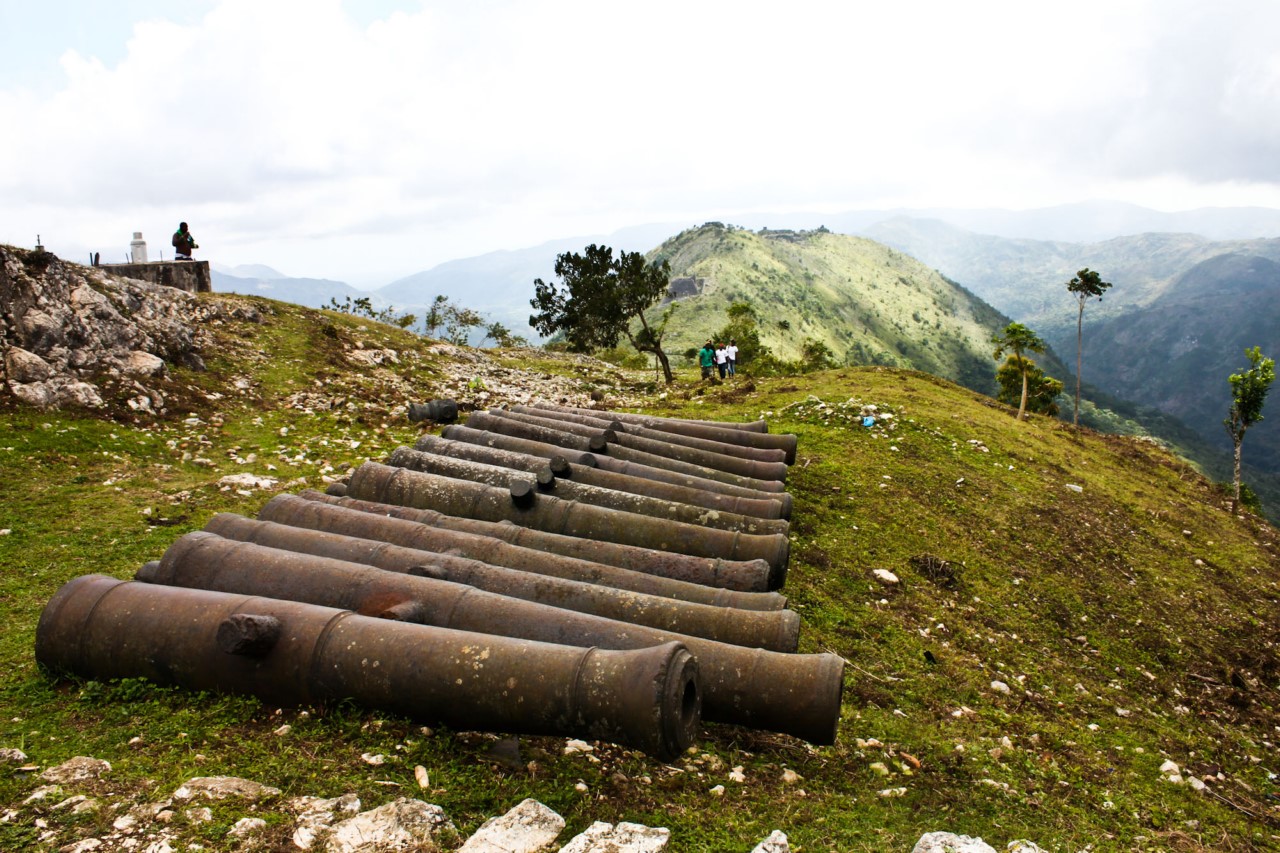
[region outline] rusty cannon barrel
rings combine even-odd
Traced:
[[[791,610],[757,611],[693,603],[489,565],[476,560],[332,532],[290,526],[223,513],[210,520],[203,534],[188,534],[169,548],[163,560],[184,559],[186,554],[199,549],[204,561],[215,555],[237,566],[253,564],[244,554],[219,543],[211,544],[193,537],[215,534],[223,542],[247,543],[294,554],[362,564],[390,573],[412,574],[462,583],[489,592],[616,620],[746,646],[792,653],[798,647],[799,616]]]
[[[597,541],[522,527],[509,521],[494,522],[451,516],[436,511],[327,495],[313,490],[305,490],[296,496],[278,495],[259,514],[260,518],[310,526],[310,522],[296,521],[290,517],[300,511],[293,507],[298,498],[367,513],[497,540],[519,547],[514,553],[485,542],[482,550],[468,549],[468,555],[494,564],[672,597],[746,609],[782,609],[786,599],[778,593],[766,592],[771,569],[763,560],[735,561],[693,556],[623,544]],[[546,560],[547,554],[574,558],[578,561],[559,569],[560,561]],[[610,566],[625,570],[617,573],[600,571]],[[367,522],[359,522],[359,529],[372,532]],[[421,545],[428,550],[442,550],[436,546]],[[678,582],[673,586],[664,583],[668,579]],[[425,542],[428,534],[419,533]]]
[[[258,519],[376,540],[438,553],[452,553],[491,564],[533,573],[715,606],[754,610],[784,609],[787,600],[779,593],[766,591],[770,568],[763,560],[735,563],[590,540],[533,530],[507,522],[489,522],[450,516],[434,511],[331,496],[309,489],[298,495],[277,495],[258,512]],[[704,583],[684,576],[684,562],[689,560],[689,574],[700,574],[714,582],[740,578],[750,583],[750,592],[722,583]],[[611,563],[592,558],[602,552],[627,557]],[[616,564],[623,561],[639,566],[638,570]],[[670,569],[670,574],[658,574],[650,569]],[[651,555],[661,565],[645,562]]]
[[[518,405],[510,408],[510,412],[577,424],[603,430],[626,433],[659,441],[762,462],[781,462],[790,464],[786,450],[779,447],[757,447],[739,442],[723,440],[671,431],[651,429],[639,423],[616,418],[605,417],[608,413],[591,416],[551,409],[538,406]],[[739,435],[758,435],[738,432]]]
[[[518,413],[511,410],[490,409],[488,414],[500,417],[563,431],[588,438],[603,437],[608,445],[615,445],[639,451],[754,479],[785,482],[789,467],[782,460],[765,462],[727,453],[701,449],[661,439],[646,438],[629,432],[583,425],[563,420]]]
[[[661,431],[760,448],[782,449],[789,465],[795,463],[798,441],[796,434],[785,433],[777,434],[764,431],[752,431],[735,428],[729,423],[697,421],[648,415],[560,406],[547,403],[534,403],[533,408],[619,421]]]
[[[535,464],[532,472],[514,469],[498,463],[477,462],[449,455],[401,447],[393,451],[385,462],[390,466],[508,488],[517,482],[532,483],[539,489],[564,500],[571,500],[595,506],[712,528],[754,534],[788,534],[790,525],[786,521],[754,517],[597,486],[555,475],[553,463]],[[572,472],[566,461],[561,470],[567,474]]]
[[[195,533],[179,538],[159,562],[146,565],[139,573],[139,580],[221,591],[291,599],[356,611],[367,615],[538,641],[616,649],[640,648],[675,641],[686,646],[698,662],[705,719],[789,733],[820,744],[833,743],[839,714],[843,663],[837,655],[789,654],[743,647],[574,612],[485,592],[464,585],[426,577],[399,575],[339,560],[310,557]]]
[[[95,679],[138,677],[193,689],[253,694],[272,704],[299,705],[351,698],[368,707],[463,729],[593,737],[630,744],[658,756],[677,756],[693,742],[700,724],[701,692],[695,659],[679,642],[628,651],[586,649],[372,618],[339,609],[276,599],[128,582],[90,574],[66,583],[45,607],[37,627],[36,658],[47,669]]]
[[[746,422],[678,418],[653,415],[633,415],[661,422],[669,422],[713,427],[737,431],[769,434],[768,422],[762,419]],[[553,405],[549,404],[538,404],[545,408],[554,409],[562,409],[591,416],[599,417],[620,414],[610,410]]]
[[[553,454],[548,458],[491,446],[424,434],[414,443],[414,450],[534,473],[549,465],[555,477],[593,486],[762,519],[781,519],[782,505],[778,500],[748,498],[632,476],[600,469],[593,456],[591,465],[576,463],[559,454]]]
[[[775,479],[757,479],[702,465],[698,465],[664,456],[610,443],[607,438],[615,435],[611,431],[586,437],[557,429],[482,412],[472,412],[464,425],[473,429],[531,439],[591,454],[600,460],[605,454],[613,458],[736,486],[760,492],[785,492],[785,483]]]
[[[770,589],[782,586],[789,555],[789,541],[785,535],[747,534],[704,527],[583,504],[537,493],[535,488],[519,483],[505,489],[367,462],[352,475],[347,495],[359,499],[431,509],[452,515],[467,516],[492,521],[509,520],[526,527],[581,537],[708,557],[739,559],[763,559],[771,567]]]
[[[765,514],[761,517],[791,518],[792,499],[789,493],[776,491],[762,491],[663,468],[625,461],[611,456],[564,447],[546,442],[458,425],[451,425],[442,431],[440,439],[521,453],[549,460],[561,455],[568,463],[647,480],[677,485],[697,491],[743,498],[754,501],[773,501],[782,505],[778,515]]]

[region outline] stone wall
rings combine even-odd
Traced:
[[[100,265],[112,275],[146,281],[156,284],[172,287],[191,293],[212,292],[209,262],[205,261],[160,261],[158,262],[122,264],[106,264]]]

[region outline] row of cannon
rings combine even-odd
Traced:
[[[45,607],[37,630],[36,657],[46,669],[91,678],[142,677],[183,687],[249,693],[276,704],[307,704],[351,698],[367,706],[464,729],[579,736],[624,743],[667,759],[693,744],[703,719],[790,734],[819,745],[834,743],[841,705],[843,660],[834,654],[799,654],[799,617],[781,592],[788,564],[791,499],[784,482],[796,450],[796,436],[769,434],[764,422],[725,424],[540,405],[482,412],[392,453],[385,463],[367,462],[330,490],[277,495],[252,518],[224,513],[176,541],[129,582],[92,574],[68,582]]]

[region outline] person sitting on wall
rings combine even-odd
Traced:
[[[188,229],[188,224],[185,222],[181,222],[178,229],[174,234],[172,238],[172,244],[175,249],[175,260],[193,260],[191,254],[193,250],[199,247]]]

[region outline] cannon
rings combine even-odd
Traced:
[[[498,566],[685,601],[744,609],[771,610],[785,607],[785,597],[775,592],[726,589],[591,561],[592,548],[578,549],[582,557],[526,547],[526,539],[536,536],[568,543],[611,545],[531,530],[506,522],[498,523],[456,518],[433,511],[330,496],[309,490],[298,496],[277,495],[257,513],[260,520],[377,540],[437,553],[453,553]],[[762,560],[741,567],[752,572],[752,589],[765,589],[769,568]],[[620,545],[641,557],[650,550]],[[671,558],[706,560],[672,553]],[[650,552],[660,556],[666,552]]]
[[[224,513],[216,515],[205,527],[205,534],[189,534],[170,546],[163,560],[178,559],[196,547],[194,537],[214,534],[226,542],[250,543],[279,551],[362,564],[391,573],[411,574],[466,584],[485,591],[639,625],[741,645],[793,653],[798,646],[799,616],[791,610],[756,611],[694,603],[514,570],[448,554],[438,554],[400,545],[331,532],[295,527]],[[238,565],[249,563],[226,547],[210,545],[200,539],[203,554],[218,553]],[[331,606],[351,606],[320,601]]]
[[[612,473],[616,473],[647,480],[676,485],[702,492],[744,498],[754,501],[772,501],[781,504],[781,509],[776,517],[768,511],[761,517],[791,518],[792,498],[788,493],[780,491],[762,491],[663,468],[621,460],[603,453],[597,454],[515,435],[477,429],[460,425],[452,425],[442,430],[441,439],[521,453],[550,460],[558,456],[565,458],[569,463]]]
[[[778,519],[782,517],[782,503],[778,500],[741,497],[714,490],[695,488],[604,470],[591,455],[591,465],[573,462],[560,453],[544,457],[479,443],[474,443],[424,434],[414,445],[414,450],[535,473],[548,465],[556,477],[606,489],[702,507],[728,513],[764,519]]]
[[[617,418],[607,417],[608,413],[599,413],[596,417],[550,409],[540,406],[516,405],[508,411],[557,421],[573,423],[597,429],[625,433],[662,442],[704,450],[710,452],[763,462],[782,462],[790,465],[794,458],[789,459],[787,451],[780,447],[757,447],[737,441],[729,441],[671,431],[652,429],[642,424]],[[739,431],[738,435],[756,435]]]
[[[770,589],[782,587],[789,554],[789,539],[784,535],[747,534],[708,528],[588,505],[539,494],[529,484],[517,483],[505,489],[367,462],[351,476],[347,495],[359,499],[437,510],[452,515],[465,515],[492,521],[510,520],[523,526],[581,537],[708,557],[739,559],[762,559],[771,566]]]
[[[549,427],[482,412],[472,412],[463,425],[472,429],[498,433],[529,439],[588,453],[599,458],[607,455],[613,458],[736,486],[759,492],[785,492],[785,483],[774,479],[757,479],[701,465],[697,465],[679,460],[618,445],[611,445],[607,439],[614,434],[610,431],[588,437]]]
[[[602,542],[526,528],[508,521],[484,521],[448,515],[432,510],[331,496],[307,488],[295,497],[282,495],[271,500],[258,515],[262,519],[301,526],[319,526],[323,521],[294,520],[298,498],[457,532],[472,534],[518,546],[516,551],[470,540],[462,551],[489,564],[576,579],[675,598],[749,610],[779,610],[787,604],[781,594],[768,592],[769,565],[762,560],[722,560],[718,557],[699,557],[614,542]],[[573,564],[564,564],[526,551],[577,558]],[[687,583],[680,585],[664,585],[666,592],[658,588],[666,578]],[[370,525],[361,520],[360,529],[373,531]],[[608,567],[627,570],[612,574]],[[439,547],[421,546],[432,551]]]
[[[624,431],[588,426],[558,419],[518,413],[511,410],[489,409],[490,415],[575,434],[590,439],[597,436],[604,438],[607,444],[713,469],[752,479],[786,481],[789,466],[783,461],[763,461],[745,458],[741,455],[714,451],[673,443],[664,439],[652,439]]]
[[[143,678],[162,684],[255,695],[272,704],[302,705],[350,698],[372,708],[462,729],[591,737],[628,744],[669,760],[693,743],[700,723],[702,697],[696,660],[677,642],[635,650],[580,648],[366,617],[346,610],[277,599],[120,581],[101,575],[85,575],[62,586],[45,608],[37,625],[36,658],[45,669],[94,679]]]
[[[596,486],[555,475],[555,460],[534,465],[534,471],[517,470],[497,463],[482,463],[447,455],[402,447],[393,451],[386,461],[386,465],[496,486],[510,487],[515,482],[534,483],[537,488],[558,498],[610,509],[718,529],[753,534],[788,534],[789,522],[775,519],[765,519]],[[566,461],[560,469],[566,474],[573,473]]]
[[[843,663],[835,654],[799,655],[743,647],[587,615],[489,593],[444,580],[395,574],[362,565],[225,540],[207,533],[191,533],[174,542],[161,561],[144,567],[138,578],[150,582],[296,600],[429,625],[577,646],[629,649],[676,641],[687,647],[698,662],[704,719],[792,734],[818,744],[833,743],[840,706]]]
[[[762,448],[772,448],[784,450],[787,464],[794,464],[798,441],[795,434],[776,434],[763,430],[749,430],[730,423],[692,420],[610,411],[577,408],[537,402],[536,408],[556,412],[562,412],[635,424],[651,429]]]

